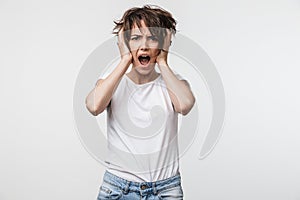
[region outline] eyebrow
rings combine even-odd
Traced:
[[[131,34],[131,38],[133,36],[143,36],[143,34],[139,34],[135,33],[136,34]],[[145,36],[150,37],[154,36],[156,35],[147,35]]]

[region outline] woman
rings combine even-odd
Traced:
[[[133,8],[126,11],[121,19],[116,24],[114,30],[118,37],[118,43],[121,59],[116,68],[106,77],[98,80],[95,87],[88,95],[86,99],[86,107],[95,117],[107,109],[107,134],[108,144],[107,167],[99,193],[98,199],[183,199],[183,193],[179,168],[177,135],[178,113],[185,115],[192,109],[195,99],[187,81],[178,74],[174,74],[167,61],[169,47],[171,43],[172,33],[176,34],[176,22],[170,13],[158,7],[152,6],[144,6],[140,8]],[[154,69],[157,64],[160,73]],[[125,71],[132,65],[130,72]]]

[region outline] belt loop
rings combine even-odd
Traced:
[[[130,183],[130,181],[125,181],[127,182],[124,190],[124,193],[127,194],[129,189]]]
[[[157,194],[156,185],[154,181],[152,184],[153,190],[153,194],[156,195]]]

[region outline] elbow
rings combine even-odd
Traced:
[[[101,113],[97,110],[89,108],[91,107],[86,106],[89,112],[94,116],[97,116]]]
[[[87,97],[85,102],[87,110],[94,116],[97,116],[105,110],[103,109],[101,109],[97,106],[96,106],[94,102],[90,101],[88,97]]]
[[[185,116],[186,115],[190,112],[193,107],[195,103],[195,99],[194,97],[190,99],[185,102],[180,104],[179,108],[176,109],[175,107],[175,111],[176,111],[181,114]]]

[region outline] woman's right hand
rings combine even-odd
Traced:
[[[125,42],[124,37],[124,33],[123,28],[119,31],[118,36],[118,47],[120,52],[121,58],[121,60],[127,62],[131,63],[132,61],[132,55]]]

